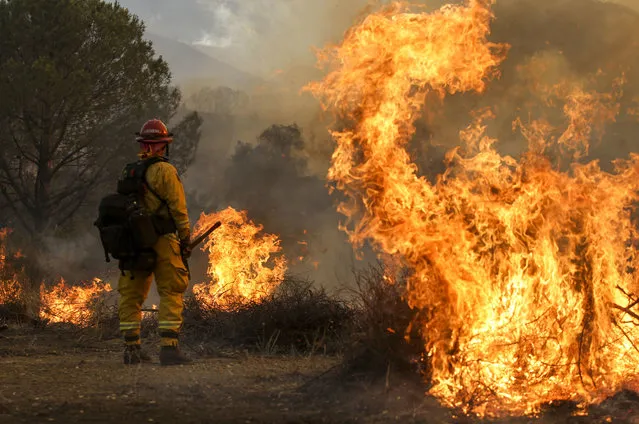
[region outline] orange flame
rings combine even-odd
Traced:
[[[492,1],[469,0],[465,5],[446,6],[430,14],[412,12],[400,3],[370,16],[349,31],[341,45],[325,50],[320,56],[333,70],[322,82],[307,87],[351,127],[332,133],[337,143],[328,177],[351,199],[338,208],[348,218],[346,230],[355,247],[368,240],[383,253],[400,259],[411,270],[406,295],[411,307],[423,311],[419,324],[432,366],[432,393],[446,404],[479,414],[497,415],[503,412],[532,413],[543,403],[559,398],[591,402],[618,389],[636,375],[639,364],[639,315],[631,310],[638,304],[639,282],[634,273],[639,261],[633,245],[639,237],[630,215],[639,196],[639,155],[615,162],[615,173],[603,172],[596,161],[583,165],[574,162],[568,172],[553,167],[549,156],[553,146],[573,153],[572,158],[584,157],[590,138],[617,115],[616,96],[591,93],[576,85],[547,89],[564,102],[567,125],[561,136],[553,138],[549,122],[517,123],[529,141],[529,150],[520,160],[499,154],[485,133],[489,113],[479,113],[474,123],[462,133],[462,147],[448,153],[448,168],[435,185],[419,175],[405,148],[414,131],[414,123],[430,93],[482,92],[505,55],[506,47],[487,42]]]
[[[90,320],[95,312],[93,302],[111,290],[111,286],[96,279],[89,285],[70,287],[62,280],[55,286],[50,289],[45,288],[43,283],[40,288],[40,318],[55,323],[63,322],[83,326],[91,324]],[[24,293],[23,285],[13,270],[8,267],[6,260],[5,240],[9,230],[0,228],[0,304],[20,303],[23,299]],[[14,257],[21,258],[22,254],[18,252]]]
[[[94,279],[90,284],[79,286],[68,286],[63,279],[55,286],[49,289],[42,285],[40,289],[41,306],[40,315],[41,319],[54,323],[68,323],[83,326],[91,324],[91,320],[94,315],[93,303],[106,293],[112,291],[110,285],[98,279]]]
[[[8,279],[3,277],[0,281],[0,305],[14,303],[18,303],[22,296],[22,288],[18,280],[12,278]]]
[[[286,259],[279,254],[281,250],[278,237],[272,234],[261,234],[263,227],[248,220],[246,211],[239,212],[230,207],[222,211],[210,215],[202,214],[195,228],[196,233],[205,230],[217,221],[222,221],[222,226],[212,233],[204,244],[203,249],[208,251],[209,257],[208,275],[212,278],[210,282],[194,285],[193,292],[197,301],[223,306],[235,301],[258,301],[273,292],[282,281],[287,268]]]
[[[22,296],[22,288],[12,269],[10,269],[7,263],[5,243],[6,238],[10,231],[9,229],[5,228],[0,230],[0,305],[3,304],[18,303]]]

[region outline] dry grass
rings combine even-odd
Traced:
[[[355,273],[355,286],[348,300],[331,295],[311,282],[287,277],[275,293],[257,302],[237,302],[223,306],[199,303],[192,297],[187,297],[184,315],[183,342],[201,354],[215,354],[225,351],[246,351],[269,355],[278,354],[312,355],[317,354],[344,354],[342,371],[348,375],[377,378],[385,376],[391,371],[408,371],[413,375],[423,374],[428,368],[422,360],[423,343],[418,333],[405,334],[416,316],[402,298],[405,286],[403,278],[391,285],[384,279],[385,269],[381,264]],[[57,323],[48,326],[86,332],[102,340],[120,337],[116,302],[112,295],[95,300],[88,307],[92,311],[80,325]],[[157,337],[157,317],[155,313],[145,312],[142,324],[142,337]],[[0,313],[4,310],[14,308],[13,304],[0,306]]]
[[[222,306],[198,302],[191,295],[185,299],[184,323],[182,334],[182,341],[200,354],[218,354],[224,351],[248,351],[267,355],[280,354],[310,355],[318,353],[327,354],[342,353],[349,345],[353,327],[356,321],[355,312],[351,305],[329,294],[323,289],[314,287],[312,282],[287,278],[275,293],[259,301],[249,302],[238,300]],[[99,337],[103,339],[119,338],[117,308],[97,302],[91,306],[96,311],[91,315],[96,323],[87,327],[97,328]],[[143,338],[155,337],[157,331],[157,314],[144,312],[141,332]]]

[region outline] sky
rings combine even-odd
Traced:
[[[258,31],[264,26],[268,26],[268,18],[253,14],[253,10],[260,3],[266,3],[259,0],[240,1],[236,0],[120,0],[119,3],[142,18],[150,31],[190,44],[199,44],[211,46],[226,47],[235,42],[250,36],[252,31]]]
[[[352,23],[370,2],[380,3],[386,0],[119,0],[120,4],[143,19],[149,32],[197,46],[209,54],[253,74],[265,76],[280,69],[294,66],[298,64],[313,65],[316,60],[312,48],[324,46],[327,42],[337,42]]]
[[[306,64],[314,60],[312,47],[322,47],[328,42],[336,42],[368,5],[388,2],[390,0],[117,0],[121,4],[142,18],[151,32],[189,44],[198,45],[211,55],[256,74],[266,75],[270,72],[301,62]],[[623,4],[639,11],[639,0],[602,0]],[[417,0],[421,3],[442,4],[443,0]]]
[[[388,2],[391,0],[118,0],[120,4],[142,18],[150,32],[195,46],[206,53],[256,76],[267,77],[281,70],[301,65],[313,66],[315,62],[314,48],[322,47],[331,42],[338,42],[349,27],[364,11],[367,6]],[[639,0],[602,0],[621,4],[639,10]],[[435,6],[449,1],[441,0],[412,0]],[[517,0],[497,0],[498,3]]]

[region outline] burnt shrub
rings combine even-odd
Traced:
[[[404,298],[406,287],[406,273],[399,272],[393,279],[389,278],[387,268],[379,263],[354,273],[355,287],[351,292],[356,319],[352,330],[350,347],[344,352],[344,360],[341,371],[348,376],[374,379],[388,375],[392,371],[417,376],[427,371],[427,364],[423,358],[424,343],[415,324],[418,318],[416,310],[411,309]]]

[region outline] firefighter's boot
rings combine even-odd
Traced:
[[[160,366],[181,365],[187,365],[192,363],[193,361],[187,357],[182,353],[177,345],[170,345],[166,346],[161,346],[160,355]]]
[[[146,352],[142,350],[140,345],[126,345],[123,356],[123,361],[125,365],[132,365],[139,364],[142,362],[150,362],[151,358]]]

